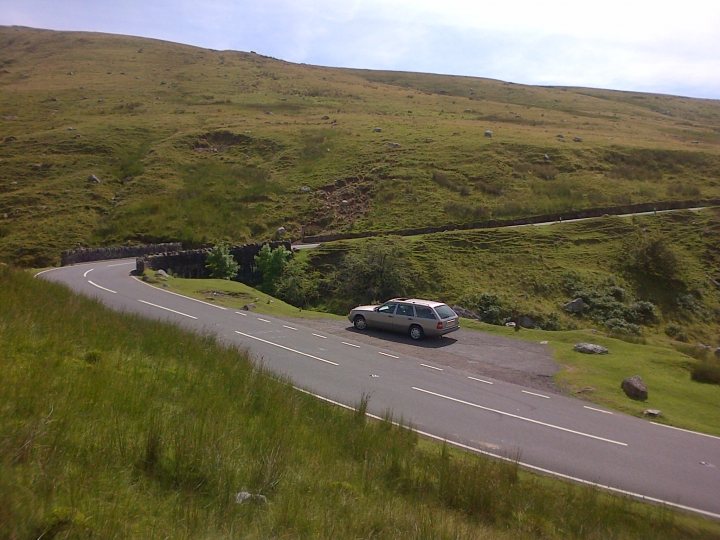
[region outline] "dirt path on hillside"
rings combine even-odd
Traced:
[[[550,348],[546,345],[507,338],[477,331],[460,330],[439,338],[429,338],[417,343],[404,335],[372,330],[362,332],[358,331],[348,322],[313,319],[295,319],[295,323],[343,338],[367,344],[402,355],[413,356],[439,367],[451,367],[475,376],[484,376],[548,392],[561,393],[551,377],[560,369],[553,359]]]

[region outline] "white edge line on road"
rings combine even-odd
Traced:
[[[652,424],[663,427],[689,433],[706,437],[720,440],[720,437],[713,435],[707,434],[700,432],[689,430],[655,422],[649,422]]]
[[[550,428],[593,439],[621,446],[628,446],[628,444],[623,442],[617,441],[586,433],[577,431],[570,429],[521,416],[487,407],[474,403],[455,398],[413,386],[412,389],[421,392],[448,400],[463,404],[498,414],[521,420]]]
[[[137,300],[140,302],[151,306],[171,312],[177,314],[193,319],[197,320],[197,317],[178,311],[162,306],[147,301],[141,300]]]
[[[89,269],[83,273],[83,277],[86,278],[87,278],[87,275],[95,269],[93,268],[91,268]]]
[[[467,377],[467,378],[472,380],[480,382],[486,384],[491,385],[495,384],[493,382],[477,378],[470,376]]]
[[[271,321],[269,321],[269,320],[258,317],[256,319],[263,322],[267,323],[271,323]]]
[[[444,369],[429,365],[428,364],[420,363],[420,366],[439,371],[444,371]]]
[[[117,294],[117,292],[113,290],[109,289],[97,284],[90,280],[87,282],[95,287],[114,294]]]
[[[612,415],[615,413],[608,411],[604,410],[588,406],[582,406],[585,408],[593,411],[602,413],[605,414]]]
[[[137,263],[135,262],[126,262],[124,263],[118,263],[105,266],[108,268],[123,266],[135,265]]]
[[[391,354],[380,351],[379,350],[379,354],[382,355],[398,359],[400,357]]]
[[[323,339],[327,339],[327,336],[319,335],[321,334],[312,333],[312,335]]]
[[[245,313],[240,312],[236,311],[235,312],[235,313],[242,316],[247,317],[247,314]]]
[[[252,335],[241,332],[236,330],[235,333],[279,348],[302,355],[331,365],[338,366],[339,364],[316,356],[281,345]]]
[[[401,426],[422,436],[450,444],[456,447],[503,461],[516,464],[526,469],[560,478],[578,483],[595,487],[615,493],[631,497],[643,501],[660,504],[710,517],[716,519],[720,519],[720,514],[718,514],[692,507],[679,504],[602,484],[547,469],[474,447],[404,425]],[[319,395],[293,385],[294,389],[320,400],[353,411],[358,410],[353,407]],[[373,419],[383,421],[387,420],[366,411],[366,416]],[[393,425],[400,426],[400,422],[390,421]]]
[[[356,348],[360,348],[360,346],[355,344],[350,343],[342,341],[341,343],[348,346]]]
[[[218,309],[223,310],[227,310],[228,308],[221,306],[190,297],[154,286],[150,284],[146,283],[136,276],[131,277],[142,284],[152,288],[155,290],[159,291],[176,296],[196,302]]]
[[[285,328],[292,330],[297,331],[297,328],[287,325],[283,324],[282,326]]]
[[[52,268],[46,269],[36,273],[33,277],[36,278],[41,275],[46,273],[49,272],[60,269],[62,267],[58,267],[56,268]]]
[[[540,397],[546,399],[550,399],[550,397],[545,395],[540,394],[525,390],[521,390],[522,393],[524,393],[538,397]]]

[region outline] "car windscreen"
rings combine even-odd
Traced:
[[[455,312],[448,306],[443,304],[435,307],[434,309],[442,319],[445,319],[457,316]]]

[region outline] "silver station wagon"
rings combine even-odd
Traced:
[[[404,298],[396,298],[379,305],[358,306],[350,311],[348,318],[357,330],[364,330],[368,328],[375,328],[394,331],[408,334],[414,340],[420,340],[426,336],[440,336],[459,329],[459,317],[450,307],[443,303],[420,299]]]

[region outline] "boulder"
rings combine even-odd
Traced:
[[[577,298],[563,305],[563,309],[568,312],[576,314],[581,313],[589,307],[583,300],[582,298]]]
[[[635,400],[644,401],[648,399],[648,391],[645,384],[639,375],[635,375],[624,379],[621,384],[622,389],[628,397]]]
[[[382,128],[378,127],[374,127],[376,128],[373,128],[373,132],[379,133],[382,132]]]
[[[662,411],[658,409],[647,409],[643,411],[644,416],[655,417],[653,418],[661,417],[662,415]]]
[[[527,328],[531,329],[536,327],[537,323],[530,316],[526,315],[522,315],[517,318],[516,322],[519,327]]]
[[[245,304],[242,308],[243,310],[248,311],[252,310],[256,308],[256,305],[253,303],[248,303],[250,304]]]
[[[493,131],[491,130],[485,130],[484,135],[487,138],[492,138],[493,136]]]
[[[605,347],[600,345],[589,343],[577,343],[572,349],[578,352],[588,354],[608,354],[609,350]]]
[[[92,174],[87,178],[88,182],[95,183],[99,184],[101,181],[96,175]]]
[[[461,306],[456,305],[452,307],[453,311],[459,315],[460,317],[479,320],[480,319],[479,315],[471,310],[465,308]]]

